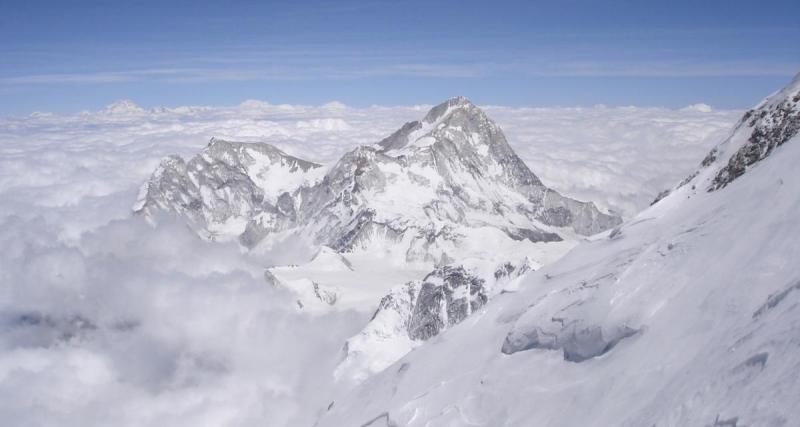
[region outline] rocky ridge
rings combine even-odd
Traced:
[[[151,217],[161,211],[167,211],[179,214],[203,237],[213,239],[237,236],[244,245],[250,247],[262,239],[266,234],[293,226],[297,218],[292,193],[298,189],[316,183],[322,170],[320,165],[291,156],[268,144],[232,142],[213,138],[202,153],[187,161],[175,155],[164,158],[149,180],[142,186],[139,197],[134,209],[136,213]]]
[[[255,247],[269,235],[288,230],[316,245],[328,246],[339,252],[394,250],[409,262],[442,262],[460,257],[459,248],[475,229],[483,229],[498,239],[547,243],[597,233],[621,223],[620,217],[600,212],[594,204],[570,199],[545,186],[513,151],[499,127],[466,98],[457,97],[436,106],[420,121],[407,123],[392,135],[374,145],[361,146],[347,153],[328,169],[289,155],[268,144],[248,144],[213,139],[203,152],[187,162],[176,156],[166,158],[143,187],[134,210],[151,218],[158,210],[174,212],[185,217],[201,236],[214,239],[236,239],[249,249]]]
[[[370,375],[382,370],[419,345],[467,319],[472,314],[481,310],[490,299],[503,292],[515,290],[519,283],[528,273],[536,270],[539,266],[527,257],[515,262],[505,262],[498,265],[481,260],[470,260],[437,267],[422,279],[409,282],[394,288],[383,298],[368,324],[345,344],[343,351],[344,356],[334,375],[339,380],[361,382]]]
[[[800,73],[788,85],[765,99],[753,108],[747,111],[735,126],[730,135],[723,141],[712,149],[702,161],[700,167],[675,187],[680,188],[691,183],[692,190],[704,187],[709,193],[727,186],[743,175],[746,171],[773,154],[776,149],[786,143],[800,132]],[[653,202],[653,205],[671,193],[673,188],[660,193]]]

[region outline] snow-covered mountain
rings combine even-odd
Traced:
[[[319,314],[335,309],[378,310],[364,329],[345,344],[345,356],[335,374],[343,383],[358,382],[379,371],[425,341],[460,322],[523,275],[561,256],[581,238],[620,224],[621,218],[600,212],[592,203],[578,202],[547,188],[512,150],[499,127],[467,99],[458,96],[435,107],[420,121],[411,122],[376,144],[357,147],[328,168],[289,155],[267,144],[242,143],[213,139],[202,153],[186,162],[177,156],[167,157],[143,187],[134,210],[152,219],[161,211],[171,211],[184,217],[201,236],[211,239],[235,239],[257,253],[267,246],[285,248],[287,239],[308,243],[315,255],[310,261],[297,265],[271,267],[264,275],[267,282],[294,291],[298,309]]]
[[[201,236],[212,239],[238,236],[243,244],[250,246],[262,238],[264,233],[281,230],[293,225],[296,220],[294,201],[290,193],[316,183],[324,170],[317,164],[293,157],[268,144],[243,143],[212,139],[204,151],[187,162],[175,155],[164,158],[149,180],[142,187],[134,211],[149,217],[162,210],[171,211],[182,215]],[[249,226],[253,221],[259,224],[258,232]]]
[[[418,347],[348,393],[334,396],[317,423],[318,427],[349,425],[376,426],[508,426],[531,425],[564,426],[679,426],[800,425],[800,360],[797,356],[800,325],[800,223],[794,219],[800,210],[800,185],[795,167],[800,159],[800,76],[746,114],[727,139],[712,150],[695,173],[637,217],[580,245],[562,259],[524,277],[517,291],[510,289],[484,304],[479,279],[448,268],[386,299],[373,320],[407,329],[409,340],[449,313],[448,290],[466,289],[471,315]],[[425,303],[419,310],[440,315],[426,317],[425,326],[393,314],[412,311],[409,307],[426,286],[441,295],[431,311]],[[401,135],[413,132],[413,124],[381,146],[390,150],[409,150]]]
[[[592,203],[578,202],[546,187],[510,148],[500,128],[478,108],[461,96],[434,107],[421,121],[408,123],[378,144],[357,147],[327,169],[286,154],[268,144],[248,144],[213,140],[203,152],[188,162],[174,156],[166,159],[143,188],[135,210],[150,216],[159,210],[174,211],[188,218],[203,236],[220,239],[236,238],[247,247],[256,248],[266,237],[286,230],[315,245],[331,247],[338,252],[384,253],[409,262],[443,263],[474,253],[466,249],[476,240],[542,243],[564,241],[608,229],[620,223],[620,217],[600,212]]]

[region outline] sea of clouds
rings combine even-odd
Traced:
[[[356,145],[375,143],[408,121],[422,118],[430,106],[352,108],[335,102],[319,106],[274,105],[253,100],[234,107],[186,107],[145,110],[128,101],[116,103],[101,111],[67,115],[38,114],[0,118],[0,336],[0,420],[11,425],[118,426],[209,425],[312,425],[317,412],[326,408],[334,391],[330,374],[341,356],[342,343],[364,326],[369,313],[345,312],[313,316],[299,312],[289,292],[267,285],[261,275],[271,261],[244,253],[237,245],[199,241],[179,220],[164,218],[155,229],[130,213],[139,188],[163,156],[176,153],[188,157],[202,149],[211,137],[269,142],[296,156],[323,163],[331,162]],[[488,106],[484,110],[503,128],[512,146],[545,183],[569,195],[630,216],[649,204],[655,195],[687,175],[714,143],[724,138],[741,112],[715,110],[699,105],[679,110],[656,108],[516,108]]]

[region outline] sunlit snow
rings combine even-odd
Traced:
[[[187,107],[144,109],[123,100],[103,110],[69,115],[42,114],[0,118],[0,247],[5,248],[0,263],[0,397],[1,418],[23,425],[264,425],[311,425],[330,403],[334,388],[333,373],[342,359],[342,344],[365,327],[371,312],[346,308],[360,303],[344,300],[342,310],[298,311],[296,293],[268,284],[263,269],[280,263],[284,246],[245,254],[237,244],[201,241],[182,222],[162,217],[156,229],[130,214],[140,187],[166,154],[195,155],[214,137],[243,141],[264,141],[307,160],[328,163],[356,145],[377,143],[408,120],[418,119],[430,106],[353,108],[336,102],[318,106],[276,105],[252,100],[233,107]],[[657,195],[695,168],[704,154],[727,133],[740,112],[690,108],[678,110],[655,108],[514,108],[491,106],[484,109],[504,130],[512,146],[542,180],[563,193],[633,217]],[[335,286],[368,285],[370,276],[361,276],[359,284],[348,278],[349,270],[326,252],[308,266],[277,269],[274,274],[303,287],[320,274]],[[499,412],[492,393],[464,398],[478,406]],[[406,270],[392,283],[381,283],[370,301],[390,287],[423,274]],[[488,252],[487,237],[477,237],[473,245]],[[499,352],[499,344],[485,351]]]

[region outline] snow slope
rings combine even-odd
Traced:
[[[528,276],[517,292],[501,294],[474,315],[421,346],[347,394],[335,397],[316,425],[423,426],[517,426],[522,425],[567,426],[602,425],[634,426],[739,425],[788,426],[800,424],[800,365],[798,332],[800,328],[800,223],[794,220],[800,209],[800,185],[796,171],[800,150],[797,132],[800,77],[755,108],[756,120],[747,115],[729,138],[712,151],[699,170],[667,196],[626,223],[579,246],[562,259]],[[760,148],[734,179],[719,187],[719,180],[744,152],[751,153]]]

